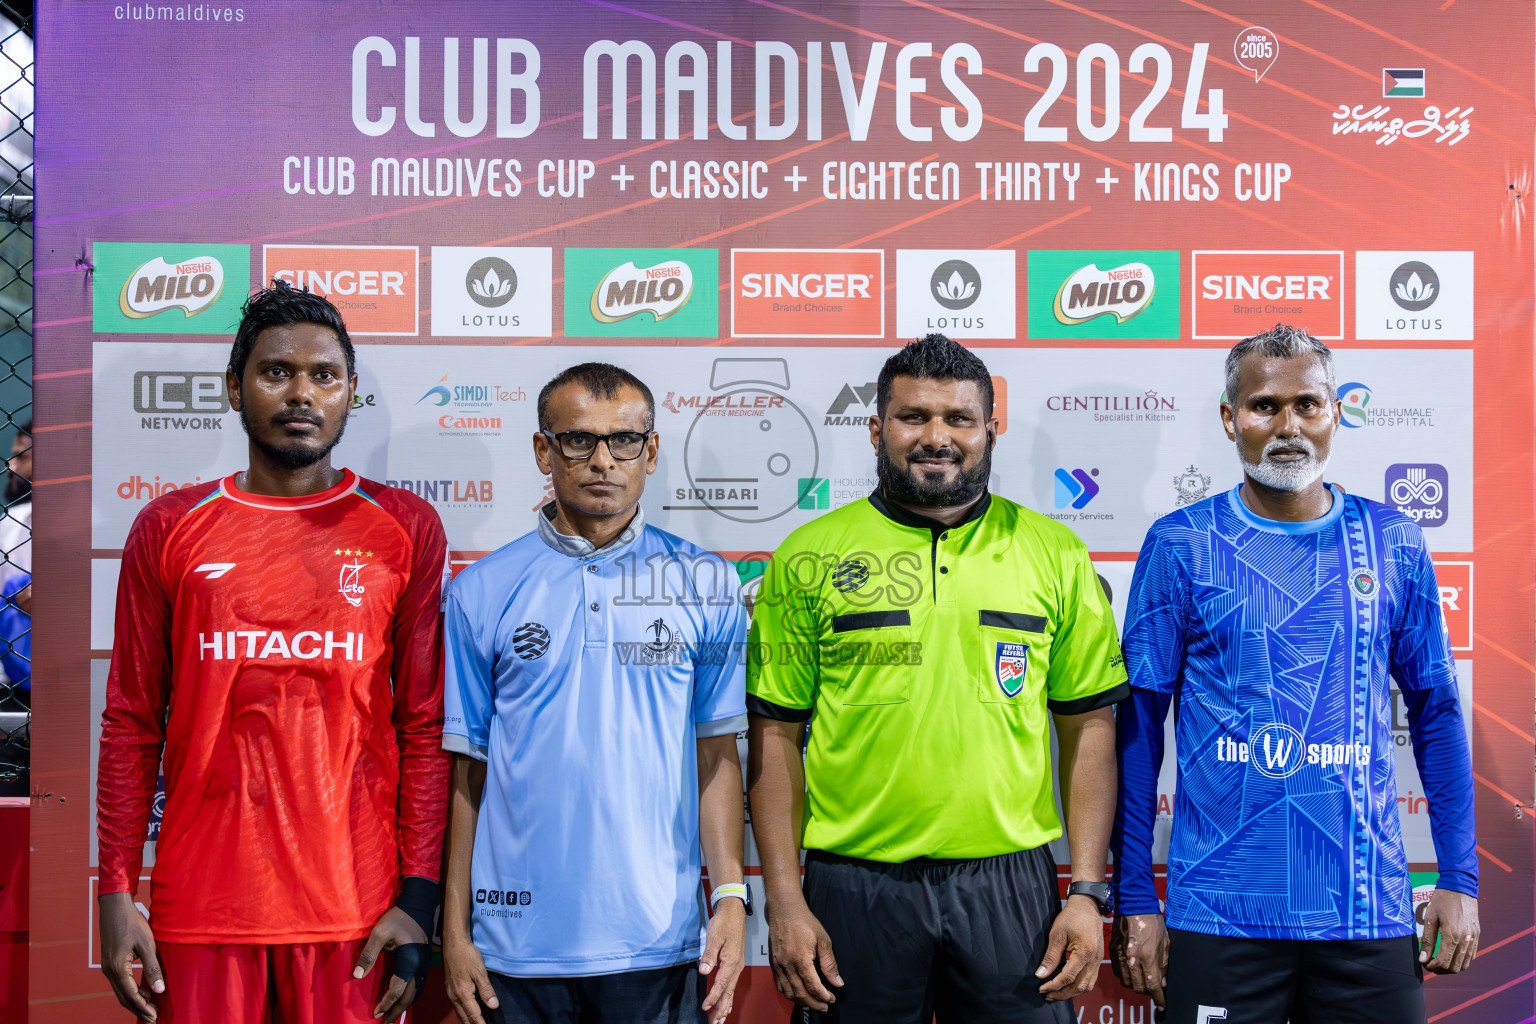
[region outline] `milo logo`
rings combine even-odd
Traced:
[[[693,292],[693,272],[688,263],[676,258],[647,268],[639,268],[632,260],[602,275],[592,293],[590,311],[593,318],[603,323],[612,323],[628,319],[644,312],[650,312],[656,321],[664,320],[681,310],[687,303]]]
[[[1104,270],[1093,264],[1082,267],[1072,273],[1062,284],[1056,294],[1053,313],[1061,324],[1080,324],[1099,316],[1112,315],[1117,323],[1123,323],[1145,310],[1152,300],[1155,288],[1155,278],[1151,267],[1144,263],[1136,262]]]

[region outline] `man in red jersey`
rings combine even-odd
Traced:
[[[440,597],[448,563],[440,519],[425,501],[330,465],[358,384],[353,349],[339,312],[325,299],[277,282],[248,301],[231,353],[227,388],[250,442],[248,470],[156,498],[139,513],[124,547],[99,762],[98,817],[102,966],[123,1006],[149,1021],[312,1024],[397,1020],[419,991],[430,946],[451,762],[440,746],[443,713]],[[133,904],[162,753],[165,795],[148,923]],[[395,978],[371,970],[382,949],[395,950]],[[134,959],[144,962],[142,984],[132,976]]]

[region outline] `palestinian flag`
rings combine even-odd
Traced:
[[[1425,70],[1421,68],[1383,69],[1382,76],[1383,97],[1398,97],[1421,98],[1425,96]]]

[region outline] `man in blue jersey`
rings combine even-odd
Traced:
[[[747,620],[735,571],[721,557],[645,523],[639,505],[646,477],[657,467],[659,444],[650,389],[629,372],[607,364],[586,363],[562,371],[539,394],[534,453],[539,469],[551,477],[555,497],[537,513],[536,529],[464,570],[449,589],[445,618],[446,673],[444,747],[456,753],[442,932],[447,990],[464,1024],[597,1022],[604,1024],[717,1024],[729,1014],[744,955],[747,890],[743,883],[743,789],[735,735],[746,726],[743,665]],[[713,913],[702,937],[701,842],[713,885]]]
[[[1306,332],[1279,325],[1230,350],[1222,418],[1245,471],[1241,486],[1157,519],[1142,546],[1130,592],[1123,644],[1132,690],[1117,719],[1121,790],[1113,843],[1118,908],[1109,957],[1121,982],[1166,1006],[1171,1024],[1256,1024],[1425,1021],[1422,970],[1454,974],[1473,960],[1478,940],[1477,879],[1470,758],[1451,653],[1429,553],[1419,526],[1397,510],[1322,482],[1339,419],[1332,354]],[[1415,943],[1410,881],[1399,825],[1391,727],[1393,680],[1403,693],[1416,759],[1427,797],[1440,874],[1427,910],[1422,948]],[[1166,717],[1174,704],[1178,774],[1168,866],[1166,925],[1154,890],[1151,851]]]

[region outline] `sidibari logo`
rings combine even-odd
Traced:
[[[956,259],[940,264],[931,275],[929,286],[933,299],[946,309],[959,310],[972,306],[981,295],[982,277],[975,267],[963,260]]]
[[[133,270],[123,285],[119,297],[119,308],[125,316],[136,319],[146,318],[175,309],[181,309],[187,318],[200,313],[214,303],[222,293],[225,281],[225,271],[220,261],[211,256],[199,256],[169,264],[164,258],[157,256]]]
[[[1151,304],[1155,290],[1155,278],[1151,267],[1144,263],[1129,263],[1103,271],[1094,263],[1080,268],[1065,279],[1056,293],[1053,311],[1058,322],[1069,325],[1082,324],[1098,316],[1112,315],[1117,323],[1123,323],[1145,310]]]
[[[590,314],[601,323],[616,323],[647,312],[658,322],[678,313],[688,302],[693,290],[693,270],[684,260],[674,259],[641,269],[631,260],[611,270],[600,278],[591,295]]]
[[[487,256],[472,264],[466,275],[465,286],[469,298],[479,305],[488,308],[496,308],[504,305],[512,299],[517,287],[517,275],[510,263],[498,257]]]

